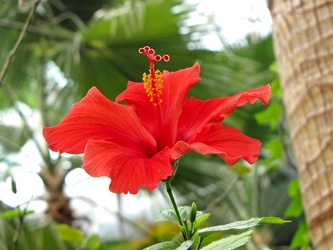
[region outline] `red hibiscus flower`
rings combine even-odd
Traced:
[[[138,50],[145,55],[150,62],[150,73],[144,74],[142,83],[129,82],[127,89],[120,94],[114,102],[103,96],[96,87],[91,88],[85,97],[79,102],[74,105],[66,117],[53,127],[44,127],[43,134],[51,150],[73,154],[79,154],[84,153],[83,162],[83,167],[88,174],[94,177],[107,176],[111,178],[110,191],[117,193],[127,193],[136,194],[140,186],[150,190],[154,190],[160,181],[166,179],[173,174],[172,163],[184,154],[192,150],[202,154],[218,154],[227,164],[232,165],[242,158],[251,164],[257,160],[259,153],[260,141],[249,137],[234,128],[221,125],[224,119],[232,113],[235,108],[248,102],[253,104],[258,98],[266,105],[270,97],[270,85],[242,92],[230,97],[224,97],[207,100],[201,100],[193,98],[185,99],[189,89],[200,80],[199,74],[200,68],[198,62],[191,67],[173,72],[154,70],[154,63],[160,59],[169,60],[167,55],[163,56],[155,55],[155,51],[147,46]],[[126,104],[118,103],[125,100]]]

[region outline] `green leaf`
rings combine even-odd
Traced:
[[[79,243],[83,242],[84,236],[82,232],[78,229],[71,227],[65,224],[61,224],[57,226],[57,228],[59,235],[62,240],[72,242]]]
[[[237,235],[233,235],[214,242],[202,248],[202,250],[227,250],[234,249],[241,246],[245,244],[250,240],[251,236],[252,230],[250,230],[243,233]]]
[[[19,218],[21,216],[21,212],[17,210],[9,210],[3,213],[2,214],[1,216],[4,218]]]
[[[263,217],[260,222],[262,223],[275,224],[283,224],[291,222],[290,220],[284,220],[280,218],[276,217]]]
[[[237,173],[237,174],[242,176],[251,172],[251,167],[245,165],[241,163],[238,163],[229,168],[227,169],[235,172]]]
[[[275,140],[270,140],[270,141],[266,143],[265,149],[267,149],[271,152],[271,156],[269,157],[271,161],[275,159],[278,159],[282,157],[283,151],[282,144],[280,138]]]
[[[91,250],[95,250],[100,249],[101,245],[100,239],[99,236],[100,235],[94,234],[92,235],[91,235],[85,240],[85,244],[84,244],[86,248],[86,249]]]
[[[12,192],[16,194],[17,192],[17,186],[14,178],[12,176],[11,181],[11,186]]]
[[[290,182],[288,188],[288,192],[290,197],[293,198],[291,202],[286,210],[284,215],[287,217],[298,217],[302,214],[303,210],[303,206],[302,204],[300,188],[299,186],[298,179],[297,179]]]
[[[275,128],[279,122],[281,116],[282,110],[282,109],[281,105],[277,102],[271,102],[267,108],[260,112],[254,115],[259,124],[263,124],[267,122],[270,124],[271,129]]]
[[[197,217],[193,225],[193,227],[195,231],[199,229],[202,224],[209,218],[210,214],[208,213],[206,214],[204,214],[200,216],[197,216]]]
[[[184,242],[180,245],[180,247],[178,243],[174,241],[170,241],[159,243],[143,249],[144,250],[186,250],[193,245],[194,241],[195,240],[188,240]]]
[[[193,239],[189,240],[188,240],[182,243],[177,249],[178,250],[186,250],[193,245],[194,241]]]
[[[177,249],[178,245],[179,246],[176,242],[172,241],[166,241],[168,242],[164,242],[153,245],[143,249],[144,250],[173,250]]]
[[[300,193],[300,188],[299,184],[298,179],[297,179],[290,181],[288,188],[288,193],[290,197],[294,198],[300,195],[301,191]]]
[[[3,213],[2,213],[1,217],[4,218],[18,218],[25,215],[33,214],[35,212],[32,210],[26,210],[26,211],[24,210],[23,212],[16,209],[12,210],[9,210]]]
[[[206,228],[199,230],[198,231],[199,236],[204,237],[210,234],[217,232],[233,230],[241,230],[251,228],[256,226],[260,224],[261,223],[278,224],[282,224],[290,222],[290,221],[279,219],[281,218],[273,217],[265,217],[261,218],[252,218],[248,220],[234,222],[229,224],[217,226]]]
[[[196,219],[197,207],[196,203],[194,202],[193,202],[191,207],[190,218],[191,223],[194,223]]]
[[[32,210],[28,210],[24,209],[22,215],[29,215],[34,213],[34,211]]]
[[[310,241],[308,229],[305,219],[304,219],[300,221],[298,225],[298,228],[292,240],[290,247],[293,249],[309,249]]]
[[[176,214],[173,208],[169,209],[164,209],[159,212],[155,220],[158,221],[165,221],[172,222],[176,224],[178,224],[178,222]]]
[[[176,224],[178,224],[178,221],[177,216],[173,208],[169,208],[171,209],[164,209],[159,212],[155,220],[158,221],[165,221],[172,222]],[[178,207],[179,212],[182,219],[183,220],[190,220],[191,208],[190,206],[182,206]],[[197,211],[196,215],[196,219],[199,215],[200,217],[203,213],[201,211]]]

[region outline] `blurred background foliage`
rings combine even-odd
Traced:
[[[141,81],[142,73],[148,70],[145,59],[136,51],[147,44],[161,54],[168,53],[172,59],[169,63],[160,62],[159,69],[172,71],[191,66],[197,61],[201,64],[201,81],[191,90],[190,95],[203,99],[232,94],[271,83],[273,92],[269,106],[257,104],[244,106],[238,109],[224,122],[263,142],[262,153],[258,162],[251,167],[240,161],[233,167],[227,167],[217,156],[203,156],[191,153],[184,156],[173,183],[180,203],[189,205],[194,200],[200,209],[211,213],[209,224],[214,225],[263,216],[295,217],[292,223],[281,226],[259,228],[248,248],[268,246],[278,249],[289,246],[306,249],[309,245],[299,191],[294,181],[297,177],[288,138],[288,129],[284,115],[282,98],[272,45],[272,35],[245,34],[242,42],[231,44],[225,42],[212,16],[205,15],[206,21],[202,23],[193,22],[193,16],[198,15],[197,5],[178,0],[94,0],[48,0],[40,3],[23,41],[5,77],[0,93],[0,180],[3,188],[14,197],[20,194],[20,184],[15,174],[24,169],[40,178],[44,191],[19,204],[0,201],[2,215],[0,219],[0,249],[16,249],[13,240],[22,225],[22,229],[18,243],[19,249],[140,249],[151,244],[175,237],[179,231],[170,224],[154,224],[153,219],[157,212],[154,206],[150,209],[150,217],[143,215],[129,217],[125,212],[126,196],[120,195],[116,197],[118,211],[109,212],[118,222],[109,225],[116,234],[106,235],[98,231],[98,224],[88,215],[78,216],[74,201],[80,199],[94,207],[103,207],[91,197],[84,197],[85,189],[81,190],[82,194],[71,195],[66,192],[68,175],[81,167],[81,156],[58,155],[49,151],[41,135],[41,126],[53,126],[63,118],[73,103],[81,99],[92,86],[97,86],[105,96],[113,100],[126,86],[128,80]],[[0,67],[4,62],[18,37],[34,1],[22,1],[0,0]],[[214,52],[205,46],[202,37],[214,33],[219,39],[224,48]],[[158,204],[159,198],[142,189],[137,197],[144,199],[149,198],[152,204]],[[27,205],[42,202],[44,208],[33,213],[25,213]],[[154,192],[164,198],[163,185]],[[22,159],[21,154],[29,155]]]

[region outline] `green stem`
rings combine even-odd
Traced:
[[[13,250],[18,250],[20,236],[23,229],[23,226],[26,213],[26,207],[23,211],[23,213],[18,205],[18,209],[20,216],[19,214],[18,220],[19,218],[19,224],[17,230],[15,232],[13,239]]]
[[[19,218],[19,224],[14,236],[13,241],[13,249],[16,250],[18,249],[18,245],[20,236],[21,233],[23,228],[24,218],[25,217],[21,216]]]
[[[166,181],[166,190],[168,194],[171,201],[173,207],[175,211],[178,221],[178,222],[180,226],[184,226],[184,225],[181,218],[179,211],[174,198],[171,187],[171,181]]]
[[[191,237],[187,222],[187,220],[184,220],[183,222],[184,226],[186,233],[185,231],[186,237],[187,240],[191,239]]]
[[[202,237],[200,237],[198,244],[196,248],[196,250],[199,250],[201,246],[202,242],[204,238]]]

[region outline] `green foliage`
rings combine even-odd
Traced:
[[[0,150],[0,154],[3,153],[5,154],[18,152],[21,148],[27,141],[29,138],[26,132],[22,127],[2,124],[0,122],[0,132],[1,130],[0,139],[0,146],[1,144]],[[4,115],[6,114],[1,114]]]
[[[60,239],[71,242],[76,243],[82,243],[84,238],[84,236],[82,232],[78,229],[71,227],[65,224],[61,224],[56,226],[59,233]]]
[[[292,199],[292,200],[285,212],[285,216],[289,218],[297,218],[299,219],[298,223],[298,227],[290,245],[292,249],[299,249],[306,250],[310,248],[310,241],[309,232],[305,219],[303,215],[303,208],[299,183],[297,178],[289,183],[289,195]]]
[[[204,237],[208,236],[210,234],[223,231],[228,231],[239,230],[248,229],[256,226],[260,224],[260,223],[279,224],[289,223],[290,221],[281,219],[276,217],[265,217],[261,218],[252,218],[248,220],[243,221],[239,221],[224,225],[217,226],[213,227],[209,227],[204,229],[201,229],[197,232],[199,236]]]
[[[261,112],[256,114],[255,116],[258,122],[262,124],[268,122],[269,122],[271,128],[275,128],[278,125],[280,117],[281,117],[282,109],[281,105],[279,105],[275,102],[271,103],[268,108]]]
[[[194,241],[195,240],[188,240],[184,242],[176,249],[179,250],[187,250],[193,245]]]
[[[84,240],[84,244],[83,244],[87,250],[96,250],[100,249],[101,245],[101,241],[99,236],[95,234],[93,234],[89,236]]]
[[[303,217],[303,219],[299,221],[297,231],[294,236],[290,245],[291,249],[296,249],[307,250],[311,249],[311,244],[309,235],[309,231],[305,220]]]
[[[44,125],[48,126],[56,124],[66,113],[72,104],[86,94],[87,90],[94,85],[111,99],[125,89],[128,80],[141,81],[142,72],[147,71],[147,65],[142,55],[134,53],[140,47],[146,45],[153,47],[157,53],[167,53],[172,57],[169,63],[159,63],[158,68],[171,71],[190,66],[196,61],[200,61],[202,81],[191,90],[191,95],[204,99],[225,95],[231,95],[242,90],[263,85],[275,78],[276,74],[269,66],[274,60],[271,35],[255,44],[249,43],[245,46],[226,46],[224,51],[218,52],[197,49],[191,50],[187,49],[187,42],[191,40],[191,35],[201,31],[206,25],[202,27],[195,25],[185,26],[191,31],[185,35],[179,34],[179,28],[195,7],[176,1],[119,1],[111,7],[100,8],[111,4],[106,1],[82,1],[76,5],[74,1],[61,1],[61,10],[52,2],[44,1],[41,10],[35,18],[13,63],[10,68],[5,80],[6,89],[0,90],[0,106],[2,110],[13,107],[16,102],[24,103],[33,110],[40,112]],[[234,172],[228,171],[218,157],[187,154],[177,174],[174,184],[180,194],[187,199],[198,197],[200,201],[199,207],[207,206],[213,198],[225,193],[235,176],[242,175],[242,180],[217,208],[218,214],[224,213],[226,220],[242,219],[283,209],[283,202],[267,202],[266,196],[275,197],[270,192],[277,187],[271,176],[281,168],[282,148],[281,142],[275,138],[282,108],[278,83],[272,82],[273,98],[266,110],[256,105],[243,107],[236,111],[225,123],[238,128],[248,135],[263,140],[264,159],[260,164],[264,166],[256,174],[253,168],[240,163],[231,168]],[[79,245],[84,246],[88,249],[130,249],[125,241],[101,243],[98,236],[91,236],[83,240],[79,231],[48,227],[25,229],[21,244],[30,249],[65,249]],[[2,65],[8,52],[16,40],[27,14],[17,9],[17,1],[3,1],[0,10],[0,46],[3,52],[0,56],[0,65]],[[0,160],[9,153],[18,152],[28,140],[33,138],[34,134],[27,134],[28,125],[10,126],[0,124]],[[45,145],[41,143],[40,153],[44,156],[44,165],[55,177],[57,170],[62,173],[61,161],[48,158]],[[197,212],[193,227],[196,231],[205,223],[210,215]],[[62,70],[48,77],[49,67],[54,62]],[[62,74],[67,81],[65,87],[59,84],[55,76]],[[81,166],[80,156],[70,160],[73,168]],[[192,222],[189,209],[185,207],[181,216]],[[59,231],[68,232],[69,240],[59,237]],[[162,214],[168,220],[176,218],[174,214],[170,214]],[[56,21],[60,12],[65,21],[60,22]],[[257,116],[252,115],[258,111],[263,111]],[[261,189],[256,192],[256,186],[256,182]],[[213,224],[219,220],[211,217]],[[278,184],[285,180],[277,179]],[[95,16],[94,10],[100,10]],[[255,206],[256,201],[261,205]]]
[[[251,238],[252,229],[243,233],[236,235],[232,235],[230,236],[217,241],[216,241],[201,249],[204,250],[228,250],[237,248],[247,243]]]
[[[199,229],[200,226],[209,218],[209,214],[205,214],[202,212],[196,210],[196,205],[190,206],[184,206],[178,207],[178,209],[183,225],[179,225],[184,239],[187,239],[179,246],[169,241],[164,243],[171,249],[183,249],[184,244],[191,246],[194,242],[192,239],[199,237],[199,242],[197,242],[197,249],[199,249],[204,238],[212,234],[220,232],[227,234],[233,233],[237,230],[249,229],[259,225],[260,223],[277,224],[283,224],[291,222],[275,217],[252,218],[248,220],[234,222],[229,224]],[[230,236],[214,242],[201,249],[234,249],[246,243],[250,238],[251,230],[244,233]],[[156,221],[168,221],[176,224],[180,224],[175,209],[164,209],[157,215]],[[145,248],[145,250],[152,249],[162,249],[167,246],[160,243],[152,246],[152,248]],[[193,210],[196,214],[195,218],[193,218]]]
[[[66,250],[74,250],[74,246],[69,243],[63,242],[58,236],[56,229],[51,225],[40,226],[37,221],[33,220],[26,220],[26,222],[24,223],[22,232],[18,242],[18,249],[24,249],[29,250],[42,249],[57,250],[61,249]],[[18,228],[18,220],[14,218],[12,219],[5,219],[0,216],[0,249],[6,249],[10,250],[14,249],[13,246],[13,239],[16,232]]]
[[[233,168],[230,168],[230,170],[235,172],[239,175],[241,176],[251,173],[251,167],[243,164],[244,163],[236,163],[236,164],[231,167]]]
[[[153,245],[149,247],[142,249],[145,250],[164,250],[162,249],[169,250],[174,250],[178,248],[179,246],[176,242],[172,241],[167,241],[169,242],[164,242]]]
[[[288,192],[290,197],[292,198],[292,201],[285,212],[285,216],[288,217],[293,217],[295,218],[301,216],[301,215],[303,212],[303,207],[302,205],[301,194],[298,179],[292,180],[289,184]]]
[[[17,218],[28,215],[32,214],[35,212],[32,210],[26,210],[24,209],[23,211],[16,209],[12,209],[14,210],[8,210],[2,213],[1,216],[3,218],[7,218],[7,219],[9,218],[14,219],[12,218]]]
[[[197,216],[196,219],[193,224],[193,227],[195,231],[199,229],[206,221],[209,217],[210,215],[211,214],[207,213],[200,216]]]
[[[221,232],[226,232],[231,233],[236,231],[234,230],[242,230],[251,228],[256,226],[261,223],[280,224],[288,223],[289,221],[274,217],[266,217],[262,218],[253,218],[249,220],[243,221],[239,221],[232,223],[218,226],[214,227],[210,227],[198,230],[197,234],[200,238],[199,242],[197,242],[197,249],[199,249],[203,239],[210,235],[214,233]],[[239,234],[235,234],[215,241],[200,249],[204,250],[219,249],[223,250],[228,249],[234,249],[243,245],[247,243],[251,238],[252,230],[250,230]],[[170,241],[156,244],[152,246],[146,248],[143,250],[175,249],[187,249],[194,244],[194,240],[187,240],[180,245],[174,241]],[[166,219],[177,224],[177,220],[175,220],[174,216],[170,216],[171,211],[165,211],[158,217],[162,217],[163,220]],[[184,211],[184,207],[180,207],[180,211]],[[202,215],[196,218],[202,218]]]
[[[164,209],[159,212],[155,220],[158,221],[167,221],[172,222],[177,224],[178,222],[177,216],[174,209],[172,208],[168,209]],[[178,208],[179,210],[180,215],[183,220],[190,221],[191,215],[191,207],[189,206],[182,206]],[[196,214],[196,218],[203,215],[204,214],[200,211],[197,211]]]

